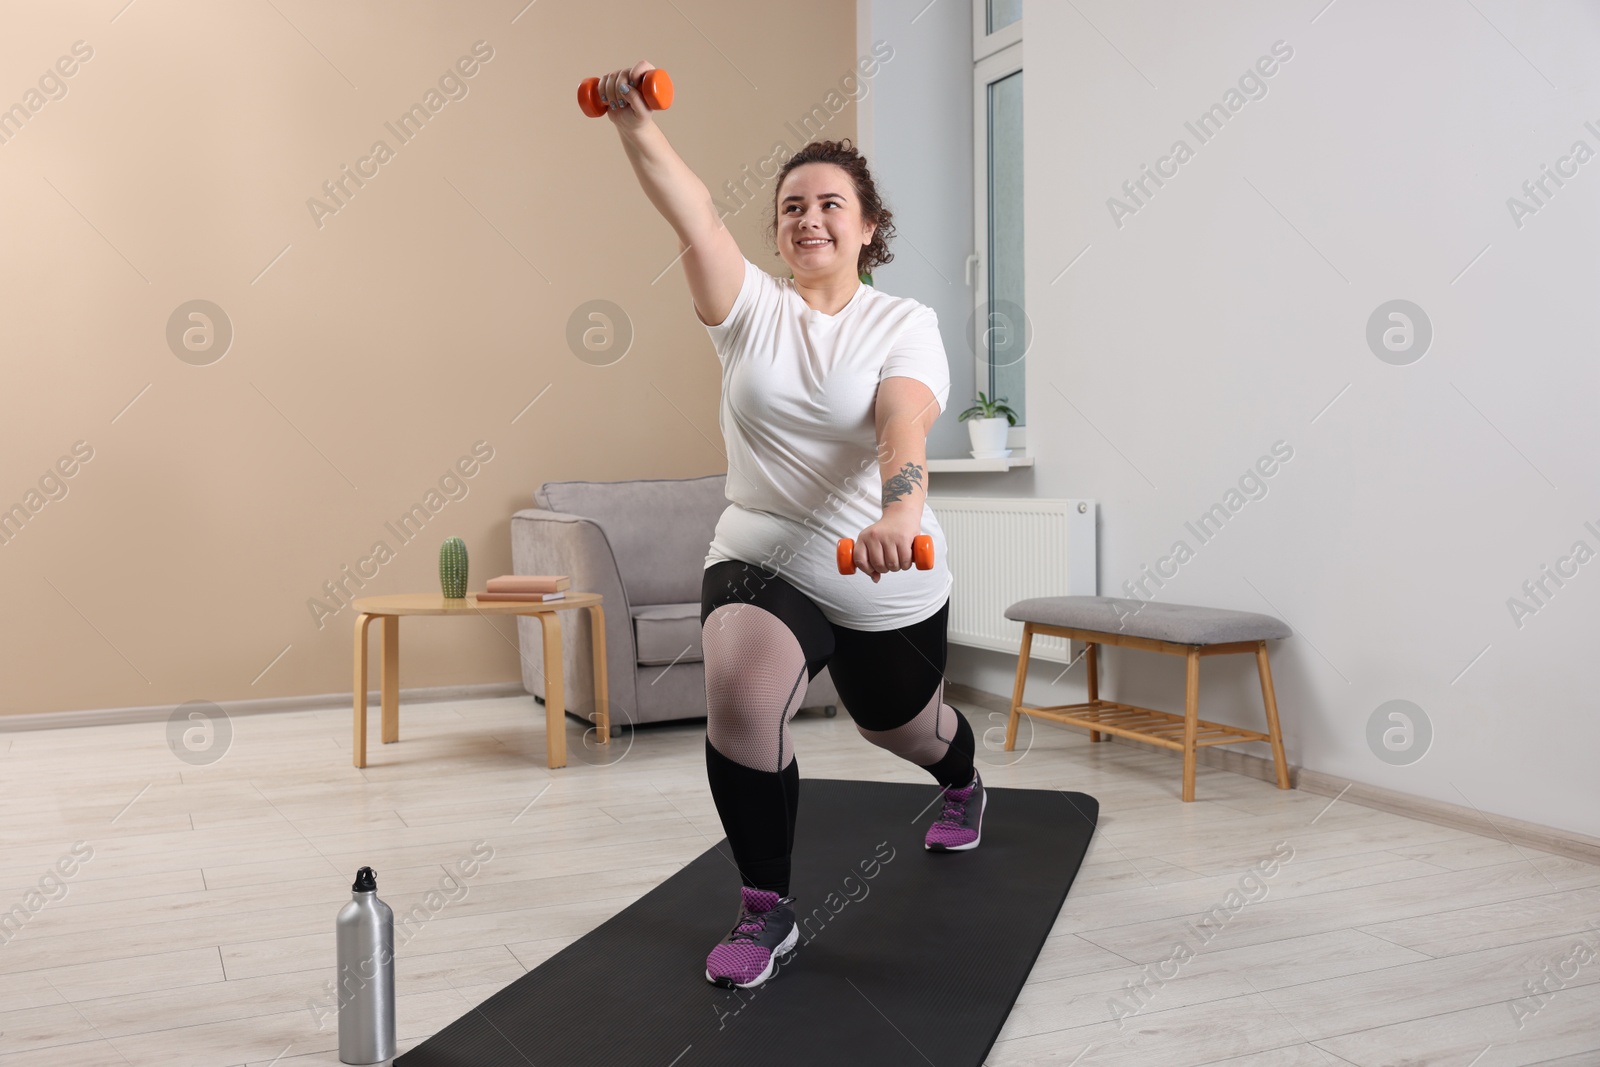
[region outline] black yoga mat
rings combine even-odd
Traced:
[[[791,889],[802,924],[797,951],[766,984],[750,991],[721,989],[704,980],[704,958],[737,918],[739,881],[725,838],[636,902],[396,1061],[397,1067],[561,1067],[580,1065],[667,1067],[933,1064],[937,1067],[980,1067],[1032,968],[1086,852],[1098,816],[1098,802],[1086,794],[1034,789],[991,789],[979,847],[967,852],[929,853],[921,837],[937,813],[938,786],[802,778]]]

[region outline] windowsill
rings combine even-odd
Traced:
[[[929,473],[960,473],[1005,472],[1017,467],[1030,467],[1034,465],[1034,456],[1014,454],[1008,457],[988,459],[980,459],[969,457],[927,458],[927,469]]]

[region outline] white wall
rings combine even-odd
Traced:
[[[1600,153],[1600,95],[1592,59],[1600,45],[1600,11],[1593,4],[1351,0],[1220,5],[1081,0],[1029,5],[1026,30],[1029,366],[1029,445],[1039,464],[1018,495],[1097,497],[1101,505],[1101,593],[1116,594],[1184,540],[1195,552],[1154,595],[1158,600],[1273,612],[1295,629],[1272,653],[1291,762],[1336,776],[1600,836],[1600,705],[1592,666],[1600,632],[1600,532],[1600,370],[1596,363],[1600,156],[1587,160],[1531,214],[1515,220],[1507,201],[1575,148]],[[1182,664],[1176,658],[1111,651],[1109,694],[1136,702],[1181,708]],[[1380,361],[1365,336],[1373,311],[1395,298],[1419,304],[1434,327],[1430,349],[1408,366]],[[1260,728],[1259,693],[1247,659],[1205,661],[1201,715]],[[1425,756],[1404,766],[1382,761],[1367,739],[1373,711],[1396,698],[1418,705],[1434,730]],[[1280,441],[1294,451],[1205,544],[1187,528]],[[1205,144],[1187,128],[1278,43],[1290,56]],[[1107,203],[1182,138],[1194,154],[1119,227]],[[953,649],[950,677],[1008,694],[1012,659]],[[1082,699],[1081,664],[1052,689],[1046,663],[1029,686],[1034,704]],[[897,98],[879,94],[879,167],[896,166],[881,130],[927,127],[933,116],[881,110]],[[1535,603],[1521,588],[1582,543],[1585,562]],[[964,84],[969,66],[954,64],[938,78]],[[1538,610],[1514,620],[1511,597]]]
[[[973,243],[972,109],[970,72],[972,49],[970,10],[965,1],[933,3],[898,0],[858,0],[858,52],[866,55],[874,41],[888,42],[895,53],[872,81],[869,97],[860,105],[858,119],[863,145],[880,192],[895,215],[898,239],[891,244],[896,260],[874,272],[875,285],[887,292],[916,298],[936,311],[953,377],[946,408],[928,440],[929,456],[967,456],[970,446],[966,426],[955,417],[975,400],[973,350],[968,336],[974,297],[964,278],[965,262]]]

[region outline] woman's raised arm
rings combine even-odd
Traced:
[[[745,271],[743,254],[721,220],[708,189],[670,145],[638,91],[638,82],[654,65],[642,61],[630,69],[614,71],[599,78],[601,99],[610,104],[620,100],[624,106],[612,106],[607,114],[621,137],[623,147],[647,197],[677,233],[689,288],[702,323],[718,325],[728,316],[743,284]]]

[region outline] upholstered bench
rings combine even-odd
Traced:
[[[1026,599],[1013,604],[1004,611],[1006,618],[1025,623],[1006,737],[1005,750],[1013,750],[1021,714],[1089,729],[1091,741],[1099,742],[1103,732],[1183,752],[1182,801],[1193,801],[1196,754],[1198,747],[1262,740],[1271,743],[1279,789],[1291,788],[1265,642],[1290,636],[1292,630],[1276,617],[1250,612],[1099,596],[1061,596]],[[1098,652],[1100,644],[1181,655],[1187,659],[1185,714],[1178,715],[1101,699],[1098,686]],[[1269,731],[1264,734],[1197,718],[1200,657],[1235,653],[1255,653]],[[1087,703],[1032,708],[1022,703],[1032,638],[1036,633],[1086,642]]]

